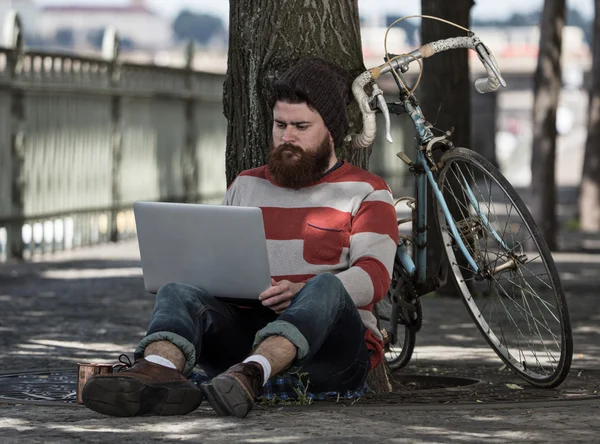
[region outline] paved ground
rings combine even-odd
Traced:
[[[575,352],[571,375],[559,389],[536,390],[501,368],[501,364],[480,337],[459,300],[424,297],[424,325],[412,363],[395,376],[398,380],[409,375],[439,375],[477,379],[479,384],[453,389],[410,390],[407,386],[385,398],[362,400],[356,403],[317,403],[311,406],[260,406],[246,420],[220,419],[206,405],[186,417],[121,419],[101,416],[80,406],[58,403],[0,402],[0,442],[128,442],[201,441],[266,443],[271,442],[481,442],[597,442],[600,374],[600,312],[597,308],[597,276],[600,269],[600,255],[565,253],[555,256],[567,294],[574,330]],[[75,368],[78,361],[114,362],[119,353],[131,351],[144,332],[153,307],[153,296],[144,292],[136,244],[128,242],[57,256],[46,262],[24,265],[0,265],[0,372]],[[508,383],[522,388],[509,388]]]

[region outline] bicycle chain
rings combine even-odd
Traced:
[[[421,305],[421,299],[416,289],[412,284],[410,278],[402,266],[397,269],[399,274],[400,274],[397,285],[401,285],[400,297],[406,301],[406,299],[403,295],[407,291],[411,299],[407,301],[410,304],[414,305],[415,309],[414,313],[404,308],[402,316],[405,319],[408,329],[415,332],[419,332],[423,326],[423,309]],[[409,316],[405,316],[406,313]]]
[[[418,332],[421,330],[423,322],[422,306],[421,303],[420,298],[415,288],[403,267],[400,267],[399,271],[403,282],[401,293],[402,295],[406,289],[411,297],[411,301],[406,301],[415,306],[416,311],[414,313],[408,312],[409,317],[407,320],[407,326],[411,331]]]

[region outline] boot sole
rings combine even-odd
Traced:
[[[209,383],[202,384],[201,387],[210,405],[219,416],[234,416],[238,418],[242,418],[246,417],[253,407],[254,403],[245,390],[238,381],[233,378],[223,377],[216,377]]]
[[[145,384],[137,379],[127,378],[109,377],[111,378],[93,378],[85,386],[82,393],[84,405],[90,409],[105,415],[121,417],[127,417],[150,414],[165,416],[186,414],[196,409],[201,403],[203,399],[203,393],[200,389],[189,387],[178,388],[174,387],[157,387]]]

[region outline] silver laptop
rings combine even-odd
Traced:
[[[259,303],[258,295],[271,286],[270,273],[262,213],[259,208],[252,207],[146,202],[135,202],[133,206],[134,211],[145,287],[148,292],[156,293],[161,286],[170,282],[185,283],[205,290],[216,297],[240,302],[253,300],[254,304]]]

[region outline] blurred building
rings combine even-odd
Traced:
[[[363,56],[367,64],[379,64],[383,63],[383,56],[385,52],[384,42],[386,38],[386,32],[388,31],[386,27],[371,27],[363,25],[361,29],[361,37]],[[405,30],[398,28],[391,28],[387,34],[387,48],[390,53],[401,54],[409,51],[415,48],[410,48],[407,42],[407,35]]]
[[[39,9],[32,0],[0,0],[0,46],[4,46],[4,24],[7,14],[10,10],[14,10],[18,12],[21,18],[25,32],[28,37],[35,35],[39,25]]]
[[[82,5],[62,5],[48,6],[43,8],[40,15],[40,34],[46,40],[53,40],[58,36],[67,41],[72,41],[72,47],[77,48],[94,42],[105,28],[112,26],[117,29],[122,40],[127,41],[137,48],[152,49],[158,49],[170,46],[173,40],[173,35],[170,21],[154,12],[146,6],[144,0],[132,0],[128,5],[120,6],[106,6],[101,4],[88,6]]]
[[[540,37],[540,29],[537,25],[527,27],[476,27],[472,29],[498,57],[537,57]],[[568,58],[587,58],[591,54],[582,29],[578,27],[566,26],[563,31],[563,53]]]

